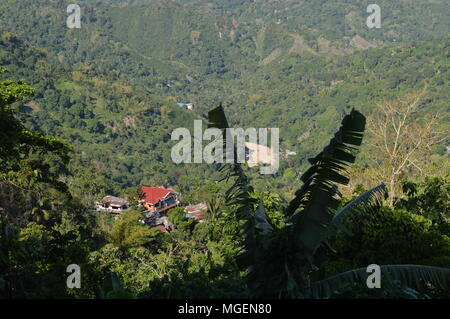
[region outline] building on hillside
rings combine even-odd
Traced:
[[[208,209],[207,205],[202,203],[199,203],[201,204],[187,206],[185,207],[186,217],[195,219],[202,220],[205,218],[205,214],[207,213]]]
[[[178,193],[170,188],[165,188],[162,186],[156,187],[144,186],[140,186],[140,190],[142,191],[143,195],[143,199],[139,200],[139,205],[141,206],[148,212],[166,213],[170,209],[179,206]]]
[[[286,155],[289,156],[293,156],[297,155],[297,153],[293,151],[287,150],[285,150]]]
[[[152,228],[155,228],[160,230],[164,232],[170,232],[176,229],[176,225],[171,222],[168,218],[168,217],[162,214],[155,211],[151,212],[148,212],[144,218],[140,219],[140,222]]]
[[[101,200],[95,203],[96,209],[98,211],[105,211],[109,212],[113,214],[120,214],[120,213],[129,209],[129,205],[125,199],[107,195],[109,196],[106,196]]]
[[[193,103],[187,103],[181,102],[177,102],[177,105],[181,107],[184,107],[189,110],[193,110]]]

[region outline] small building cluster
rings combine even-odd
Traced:
[[[170,232],[177,228],[167,217],[167,212],[171,209],[180,206],[179,193],[171,188],[165,188],[164,186],[152,187],[143,185],[145,186],[139,186],[142,196],[137,202],[138,207],[142,209],[145,215],[140,221],[140,222],[153,228],[159,229],[164,232]],[[128,202],[122,198],[111,196],[105,196],[103,199],[95,203],[96,211],[105,211],[118,216],[120,213],[128,210],[130,206]],[[208,211],[207,205],[202,203],[196,205],[186,206],[184,209],[186,213],[186,218],[198,219],[198,220],[202,221],[206,212]]]

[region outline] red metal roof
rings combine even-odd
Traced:
[[[164,188],[163,186],[155,187],[144,186],[140,186],[140,188],[145,195],[145,202],[151,204],[155,204],[160,200],[161,200],[165,199],[168,195],[172,193],[176,193],[174,189],[168,188]]]

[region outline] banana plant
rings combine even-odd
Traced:
[[[349,182],[347,167],[353,163],[359,147],[362,143],[366,120],[363,114],[354,109],[342,121],[341,126],[329,143],[316,157],[309,159],[311,166],[301,177],[302,185],[296,192],[294,197],[284,211],[286,218],[283,229],[273,229],[261,201],[259,205],[251,195],[254,191],[242,167],[237,161],[221,164],[219,170],[225,172],[224,180],[233,180],[232,185],[226,193],[227,204],[232,207],[237,219],[242,221],[242,252],[238,257],[238,262],[245,274],[248,287],[256,298],[327,298],[343,285],[358,282],[365,283],[367,275],[365,268],[352,270],[321,281],[313,281],[311,275],[324,261],[324,251],[333,249],[328,240],[341,231],[351,234],[344,225],[356,219],[370,218],[370,213],[380,206],[387,192],[385,185],[380,185],[351,200],[343,207],[339,209],[340,199],[338,184],[345,185]],[[413,265],[386,265],[381,267],[381,276],[391,281],[399,281],[413,289],[422,289],[426,284],[441,288],[450,288],[450,269]],[[219,106],[208,113],[209,122],[208,126],[222,129],[224,149],[227,149],[226,131],[229,126],[223,108]]]

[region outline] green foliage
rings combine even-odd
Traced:
[[[83,2],[83,32],[68,30],[62,21],[66,16],[64,4],[57,2],[25,0],[0,7],[0,19],[8,22],[2,30],[6,31],[1,38],[0,65],[7,65],[10,73],[28,80],[38,91],[30,106],[24,106],[32,116],[29,120],[31,125],[72,144],[76,153],[84,158],[74,157],[71,168],[94,167],[114,188],[114,192],[143,183],[176,184],[188,190],[193,177],[213,181],[218,177],[205,165],[172,165],[168,144],[172,128],[184,126],[205,113],[216,100],[223,101],[231,120],[241,126],[281,127],[282,148],[296,150],[298,155],[281,161],[280,176],[275,177],[276,188],[285,189],[293,184],[288,175],[283,179],[284,170],[296,167],[300,170],[306,168],[305,161],[320,149],[333,129],[331,122],[337,121],[355,105],[368,115],[377,101],[427,86],[430,90],[430,96],[421,112],[441,112],[443,122],[442,129],[446,131],[448,71],[448,27],[439,22],[436,16],[442,15],[443,0],[428,6],[422,0],[414,8],[424,8],[433,14],[432,22],[404,3],[395,5],[383,3],[384,16],[394,12],[405,19],[393,20],[386,26],[392,33],[370,31],[365,25],[365,11],[358,5],[337,2],[299,3],[280,1],[272,4],[239,2],[228,4],[189,0],[180,5],[171,1],[134,1],[125,6],[109,6],[110,2]],[[377,47],[366,50],[350,41],[355,35],[362,35],[358,28],[365,28],[364,38]],[[250,173],[256,190],[261,191],[269,183],[256,174]],[[194,113],[175,107],[175,101],[194,101]],[[323,37],[332,41],[328,50],[318,43]],[[20,39],[11,32],[21,31]],[[266,60],[274,51],[276,58]],[[91,196],[103,196],[100,192]]]
[[[303,186],[296,192],[295,197],[286,209],[287,225],[279,230],[275,230],[270,224],[261,200],[258,209],[254,210],[254,200],[248,196],[248,191],[251,187],[240,165],[235,162],[230,165],[226,178],[236,178],[228,192],[229,196],[228,201],[231,205],[237,205],[236,218],[245,221],[242,230],[244,253],[240,255],[240,266],[246,268],[246,279],[251,293],[259,297],[289,297],[293,298],[318,297],[329,297],[344,284],[364,281],[366,274],[365,268],[350,271],[322,281],[312,282],[311,274],[326,260],[323,248],[331,248],[328,242],[329,237],[338,233],[340,229],[344,230],[344,216],[348,220],[352,218],[354,223],[363,227],[371,227],[361,223],[358,214],[368,215],[363,209],[381,212],[384,208],[380,209],[380,195],[386,195],[385,186],[381,185],[360,195],[337,211],[339,206],[337,184],[347,184],[346,167],[355,160],[355,154],[362,141],[366,118],[360,112],[353,111],[343,119],[341,128],[331,140],[329,145],[318,155],[310,160],[312,166],[302,176]],[[387,277],[390,283],[400,280],[408,287],[422,289],[428,285],[438,289],[446,289],[450,283],[450,270],[445,268],[409,265],[383,266],[383,276]],[[221,106],[209,113],[211,126],[226,129],[228,124]],[[444,236],[441,240],[443,246],[428,238],[418,237],[420,242],[432,242],[431,246],[446,252],[450,251],[447,243],[448,237]],[[358,237],[357,243],[365,246],[359,247],[363,254],[370,251],[370,245],[375,245],[380,249],[380,242],[372,239],[367,242]],[[388,224],[387,231],[400,233],[398,229]],[[381,233],[383,239],[392,237],[391,233],[387,234]],[[385,260],[375,258],[373,254],[369,256],[378,262]],[[404,215],[400,220],[403,225],[407,220]],[[410,256],[410,250],[405,249],[401,251]],[[362,232],[363,236],[370,236],[370,232]],[[396,251],[405,247],[393,247]],[[411,245],[424,246],[413,242]]]
[[[286,216],[280,211],[280,207],[282,207],[284,203],[280,195],[266,191],[264,192],[257,192],[250,195],[255,201],[255,203],[252,210],[257,211],[260,201],[264,208],[267,215],[268,220],[272,227],[279,229],[283,228],[285,224],[284,220]]]
[[[58,155],[61,159],[67,163],[68,157],[69,147],[53,137],[45,136],[39,133],[27,129],[17,117],[17,113],[10,105],[34,93],[33,89],[22,81],[17,82],[9,81],[0,81],[0,124],[2,128],[0,135],[0,168],[2,171],[11,170],[18,170],[21,164],[26,164],[27,160],[25,157],[31,152],[35,151],[44,152],[52,152]],[[37,163],[29,163],[30,166],[38,176],[42,175],[41,169]],[[4,71],[0,67],[0,72]],[[16,160],[21,159],[21,161]]]
[[[193,225],[193,221],[186,218],[186,213],[183,207],[178,207],[169,211],[167,215],[170,221],[176,225],[178,230],[179,229],[183,232],[189,232]]]
[[[109,241],[117,247],[122,249],[126,248],[137,247],[145,245],[157,245],[159,238],[159,231],[150,228],[140,223],[139,219],[143,218],[142,214],[136,211],[131,210],[121,214],[118,219],[114,224],[109,234]]]
[[[444,0],[394,3],[382,0],[383,32],[365,28],[365,5],[339,1],[214,1],[198,0],[154,1],[138,0],[82,1],[82,32],[66,28],[66,2],[43,0],[1,1],[0,64],[6,67],[0,81],[0,296],[12,298],[127,298],[138,297],[161,298],[309,297],[313,282],[352,268],[364,267],[372,263],[415,263],[449,268],[448,179],[428,179],[405,185],[404,196],[393,210],[379,207],[384,187],[356,191],[359,196],[346,203],[339,201],[338,183],[347,184],[346,165],[354,161],[354,147],[359,145],[364,121],[357,111],[344,118],[353,105],[368,115],[376,102],[427,86],[429,95],[418,115],[439,111],[442,121],[435,130],[448,131],[449,34]],[[268,178],[237,164],[222,168],[230,178],[218,184],[221,175],[206,165],[172,164],[170,134],[176,127],[192,127],[193,120],[200,118],[217,100],[222,101],[231,121],[242,127],[281,127],[281,148],[297,151],[298,156],[281,156],[280,173]],[[184,220],[183,208],[171,210],[169,216],[178,229],[165,235],[139,223],[140,213],[134,209],[114,220],[105,214],[91,212],[93,202],[106,195],[126,196],[131,203],[140,195],[129,190],[141,184],[170,185],[179,189],[186,204],[207,203],[209,210],[203,223]],[[437,287],[446,283],[445,270],[394,266],[391,281],[383,281],[384,290],[374,293],[361,288],[362,270],[343,274],[334,288],[334,297],[397,297],[414,298],[445,296]],[[82,289],[69,290],[65,286],[65,268],[74,262],[82,267]],[[448,156],[444,143],[434,146],[430,158],[443,169]],[[318,152],[343,117],[343,127],[321,154],[312,159],[312,167],[306,172],[306,160]],[[222,109],[210,112],[210,124],[223,129],[229,126]],[[404,286],[415,286],[421,278],[435,285],[423,293]],[[285,197],[290,198],[300,176],[304,185],[284,211]],[[194,102],[194,111],[184,110],[175,105],[179,101]],[[371,157],[362,147],[361,161],[363,166]],[[329,246],[328,237],[335,240],[336,253]],[[355,235],[349,240],[340,230]],[[359,281],[349,285],[348,278]]]
[[[349,267],[360,267],[376,262],[380,264],[425,264],[450,268],[450,239],[447,233],[442,233],[432,225],[432,221],[422,216],[404,210],[384,208],[372,212],[370,219],[364,222],[353,222],[349,229],[353,235],[352,239],[342,235],[338,237],[334,246],[339,253],[337,258],[327,266],[332,272],[331,274]]]
[[[410,182],[403,185],[403,192],[408,196],[405,198],[400,200],[396,207],[402,209],[402,208],[425,217],[432,220],[437,226],[443,234],[450,234],[450,226],[449,222],[450,216],[450,183],[448,177],[439,177],[429,178],[429,177],[420,183],[414,183]]]
[[[10,104],[18,101],[33,93],[33,89],[22,82],[0,81],[0,123],[2,128],[0,154],[0,186],[2,190],[0,198],[1,213],[0,220],[1,231],[0,275],[4,292],[10,297],[29,298],[58,297],[67,297],[67,293],[63,274],[68,265],[74,263],[81,265],[86,263],[88,253],[93,246],[88,230],[89,220],[81,216],[83,212],[67,191],[67,185],[58,180],[62,168],[52,163],[52,155],[64,164],[68,161],[69,146],[53,137],[45,136],[38,132],[31,131],[24,126],[16,111]],[[87,288],[83,293],[89,294],[89,288]],[[65,209],[70,208],[70,213]]]

